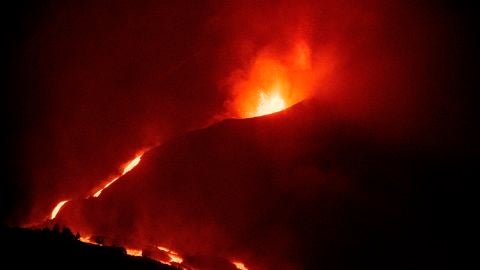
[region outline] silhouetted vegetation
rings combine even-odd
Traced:
[[[2,269],[6,266],[13,266],[17,269],[26,269],[33,265],[38,268],[55,269],[102,268],[113,269],[117,268],[121,269],[158,270],[171,270],[176,268],[168,266],[147,258],[127,256],[124,247],[115,247],[101,246],[84,243],[79,241],[80,233],[73,234],[69,228],[56,225],[52,229],[46,228],[39,230],[34,230],[19,228],[0,227],[0,235],[4,251],[1,253]]]

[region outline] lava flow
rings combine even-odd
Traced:
[[[54,207],[54,208],[51,213],[50,218],[51,220],[55,219],[56,215],[58,214],[61,209],[69,200],[64,200],[60,202]]]
[[[96,191],[92,196],[95,197],[99,197],[103,191],[116,181],[122,176],[129,172],[130,171],[135,167],[138,165],[141,160],[141,157],[143,153],[139,154],[137,154],[137,156],[126,164],[123,169],[122,174],[119,176],[115,177],[109,181],[101,188]]]
[[[127,254],[131,256],[142,256],[142,250],[129,248],[125,248]]]
[[[169,261],[160,261],[163,263],[171,265],[173,263],[177,264],[181,264],[183,262],[183,258],[176,252],[169,249],[161,246],[157,246],[157,249],[163,252],[169,257]]]
[[[233,261],[235,262],[232,262],[237,269],[242,270],[248,270],[248,268],[242,263],[237,261]]]
[[[123,167],[121,175],[115,177],[107,182],[107,184],[103,185],[103,187],[94,192],[92,196],[95,197],[99,197],[103,191],[116,181],[122,176],[129,172],[130,171],[140,163],[143,152],[141,152],[135,156],[135,158],[126,163]],[[66,203],[70,201],[71,200],[63,200],[57,204],[51,212],[50,216],[50,220],[53,220],[58,214]],[[88,198],[91,196],[86,197]]]
[[[82,236],[78,239],[82,242],[91,244],[96,245],[102,245],[94,241],[92,241],[90,236]]]

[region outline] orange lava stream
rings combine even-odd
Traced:
[[[98,243],[91,240],[90,236],[82,236],[78,239],[82,242],[91,244],[96,245],[102,245]]]
[[[180,264],[183,262],[183,258],[176,252],[169,249],[161,246],[157,246],[157,250],[158,249],[166,253],[170,259],[170,261],[168,262],[163,262],[169,264],[173,263]]]
[[[138,256],[138,257],[142,256],[142,250],[129,248],[125,248],[127,254],[131,256]]]
[[[129,172],[134,168],[140,163],[143,152],[136,155],[135,158],[126,163],[123,167],[121,175],[117,176],[113,178],[101,188],[96,191],[91,196],[95,197],[99,197],[103,191],[116,181],[122,176]],[[165,247],[157,246],[157,249],[165,253],[168,257],[170,261],[165,261],[159,260],[160,262],[177,267],[181,267],[178,269],[186,269],[180,265],[184,260],[178,253]],[[55,219],[55,218],[65,204],[71,200],[64,200],[59,202],[52,211],[50,217],[51,220]],[[143,256],[143,251],[140,249],[129,248],[125,247],[126,253],[131,256]],[[90,236],[80,236],[79,241],[90,244],[97,245],[103,245],[92,240]],[[89,198],[90,196],[86,197]]]
[[[122,176],[129,172],[130,171],[134,168],[140,163],[143,152],[141,152],[138,154],[131,160],[124,165],[121,175],[117,176],[112,179],[106,184],[95,192],[91,196],[95,197],[99,197],[103,191],[116,181]],[[69,200],[63,200],[57,204],[51,212],[50,216],[50,220],[56,219],[55,218],[62,208]],[[90,197],[89,195],[87,198]]]
[[[123,170],[122,175],[124,175],[130,171],[140,163],[143,153],[141,154],[137,154],[137,156],[132,160],[128,162],[126,166],[125,166]]]
[[[102,188],[95,192],[92,196],[95,197],[99,197],[103,191],[104,190],[110,186],[112,184],[119,179],[119,177],[115,177]]]
[[[243,263],[236,261],[231,262],[234,264],[237,269],[242,270],[248,270],[248,269]]]
[[[140,163],[143,153],[139,154],[137,154],[137,156],[133,159],[128,162],[124,167],[121,175],[116,177],[111,180],[101,188],[96,191],[92,196],[95,197],[99,197],[103,191],[104,190],[110,186],[112,184],[117,181],[120,177],[124,175],[130,171]]]
[[[54,208],[51,213],[50,218],[51,220],[55,219],[55,218],[60,211],[61,209],[69,200],[64,200],[60,202],[54,207]]]

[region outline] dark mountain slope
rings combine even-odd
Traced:
[[[452,259],[452,244],[455,239],[444,229],[453,224],[451,206],[444,203],[444,197],[451,197],[455,201],[456,191],[448,186],[452,177],[463,178],[459,172],[464,164],[445,153],[408,143],[394,144],[378,138],[315,101],[307,101],[274,115],[249,119],[227,120],[207,128],[189,133],[146,153],[137,168],[123,177],[102,194],[99,199],[74,202],[68,205],[58,220],[82,232],[104,236],[115,244],[163,245],[178,251],[187,258],[186,263],[193,266],[198,259],[211,256],[240,259],[253,269],[346,269],[361,267],[377,269],[447,268]]]
[[[68,229],[63,231],[46,229],[40,230],[33,230],[25,229],[0,227],[0,233],[3,246],[1,256],[2,269],[29,269],[33,267],[40,269],[125,269],[152,270],[174,270],[175,268],[168,266],[146,258],[130,256],[126,254],[125,249],[121,247],[107,247],[83,243],[77,240],[74,236]]]

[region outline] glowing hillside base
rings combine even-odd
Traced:
[[[254,116],[260,116],[274,113],[285,109],[286,107],[285,102],[281,96],[277,93],[271,94],[267,94],[262,91],[260,91],[259,98],[260,98],[258,106]]]
[[[125,248],[126,253],[131,256],[135,256],[140,257],[142,256],[142,250],[139,249]]]
[[[168,262],[164,261],[161,261],[164,263],[170,265],[172,265],[172,263],[179,264],[180,264],[183,262],[183,258],[176,252],[165,247],[159,246],[156,248],[163,252],[167,254],[170,259]]]
[[[232,262],[235,266],[237,269],[242,270],[248,270],[248,268],[242,263],[237,261],[233,261],[235,262]]]

